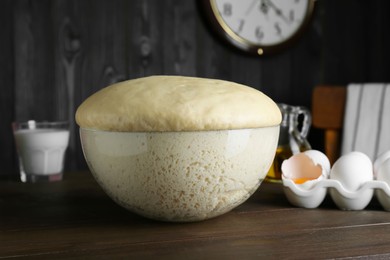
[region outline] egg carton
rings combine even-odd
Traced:
[[[297,184],[291,179],[282,178],[283,184],[284,192],[288,200],[292,205],[304,208],[316,208],[323,202],[328,191],[332,199],[337,206],[339,208],[343,210],[363,210],[368,205],[375,194],[375,195],[385,211],[390,211],[390,187],[388,183],[384,181],[374,180],[365,182],[358,190],[350,191],[345,188],[340,181],[332,179],[324,179],[317,182],[312,185],[301,184]]]

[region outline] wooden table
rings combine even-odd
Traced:
[[[367,209],[362,211],[339,211],[329,197],[318,209],[311,210],[292,207],[287,201],[279,184],[263,183],[258,191],[245,203],[231,212],[210,220],[194,223],[167,223],[148,220],[123,209],[110,200],[95,182],[89,172],[66,173],[63,181],[54,183],[25,184],[14,181],[0,181],[0,258],[12,258],[67,259],[71,258],[136,259],[249,259],[257,258],[265,259],[313,259],[363,256],[373,258],[390,258],[390,212],[383,211],[376,199],[372,201]]]

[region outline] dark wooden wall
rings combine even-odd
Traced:
[[[311,107],[312,88],[318,84],[345,84],[349,82],[390,81],[390,1],[384,0],[365,1],[361,0],[317,0],[315,15],[305,35],[293,46],[280,54],[264,58],[247,56],[228,47],[212,34],[202,17],[196,0],[1,0],[0,5],[0,86],[0,151],[1,175],[17,174],[16,156],[10,123],[15,120],[70,120],[72,132],[66,167],[70,170],[86,169],[78,137],[78,129],[74,122],[75,109],[89,95],[113,82],[155,74],[174,74],[226,79],[249,85],[262,91],[278,102]],[[320,134],[313,130],[309,140],[315,148],[320,145]]]

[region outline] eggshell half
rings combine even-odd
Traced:
[[[299,153],[294,155],[288,159],[283,161],[282,166],[282,172],[284,177],[290,179],[294,180],[295,183],[299,184],[304,183],[307,181],[315,180],[322,176],[322,169],[321,165],[315,164],[310,157],[303,153]]]
[[[305,184],[306,182],[310,182],[317,179],[322,176],[327,179],[330,171],[330,164],[329,160],[326,155],[319,151],[315,150],[309,150],[302,153],[299,153],[292,156],[287,160],[283,161],[282,166],[282,171],[284,178],[292,179],[297,184]]]
[[[311,159],[315,165],[320,165],[322,169],[322,175],[326,177],[328,177],[331,169],[330,162],[327,156],[323,153],[317,150],[308,150],[304,152],[304,154],[311,158]]]

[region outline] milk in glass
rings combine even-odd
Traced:
[[[62,179],[65,153],[69,140],[69,123],[65,121],[50,122],[46,121],[42,122],[37,122],[33,120],[30,120],[26,122],[13,122],[12,125],[15,141],[17,153],[19,158],[20,174],[21,181],[26,182],[51,181],[57,181]]]
[[[18,130],[14,133],[18,151],[23,168],[26,174],[30,174],[47,175],[59,173],[62,171],[65,151],[67,147],[69,138],[69,131],[61,129],[21,129],[23,130]]]

